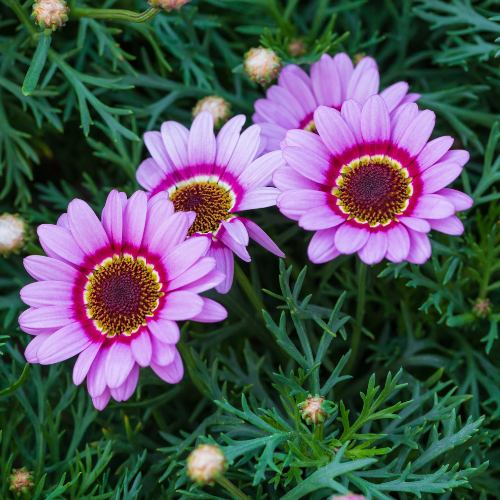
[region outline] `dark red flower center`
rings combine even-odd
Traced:
[[[372,226],[388,223],[403,212],[407,205],[412,192],[411,180],[398,164],[371,160],[356,165],[351,168],[345,166],[340,177],[337,181],[337,185],[332,192],[340,201],[339,205],[343,212],[349,214],[349,219],[353,218],[362,223],[368,223]]]
[[[196,212],[196,218],[188,233],[189,236],[195,233],[207,233],[217,231],[220,226],[221,220],[228,220],[232,214],[228,213],[232,206],[232,198],[229,191],[220,186],[215,182],[194,182],[179,188],[170,195],[170,199],[174,203],[175,211],[192,211]]]
[[[91,274],[86,288],[85,301],[90,313],[91,318],[95,320],[99,328],[110,337],[122,334],[130,334],[146,323],[146,317],[152,316],[163,293],[159,291],[161,287],[158,276],[151,266],[147,266],[144,260],[121,256],[100,266]]]

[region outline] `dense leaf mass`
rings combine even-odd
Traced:
[[[20,214],[31,227],[23,247],[0,261],[0,500],[15,498],[8,479],[14,469],[26,468],[34,476],[25,493],[35,500],[147,500],[248,498],[277,500],[322,499],[351,491],[377,500],[421,498],[447,500],[500,498],[500,343],[497,336],[500,319],[500,153],[500,73],[497,62],[500,13],[498,1],[481,0],[194,0],[173,10],[157,12],[143,0],[70,0],[67,25],[47,33],[30,18],[32,1],[0,0],[0,213]],[[73,198],[83,198],[99,212],[112,188],[131,194],[139,188],[134,173],[147,154],[142,141],[143,132],[160,129],[162,121],[175,120],[189,127],[197,100],[216,95],[226,100],[235,114],[253,115],[255,100],[264,97],[264,88],[248,79],[243,70],[243,55],[258,45],[274,50],[286,65],[295,62],[306,69],[324,53],[346,52],[355,61],[368,54],[379,63],[382,89],[401,79],[422,96],[417,105],[437,113],[435,136],[451,135],[456,148],[469,150],[472,157],[453,186],[473,197],[475,207],[459,214],[466,230],[461,237],[431,232],[432,258],[423,265],[381,263],[367,268],[356,255],[343,255],[322,266],[308,263],[306,246],[312,236],[273,208],[255,212],[255,220],[288,255],[282,262],[256,244],[250,244],[251,264],[237,260],[234,285],[228,295],[207,292],[230,311],[222,324],[184,323],[179,346],[186,369],[183,381],[172,387],[155,376],[150,368],[142,369],[137,390],[130,400],[96,411],[85,388],[71,381],[72,360],[51,366],[27,365],[22,352],[31,338],[20,330],[16,319],[25,308],[18,291],[32,280],[21,265],[24,254],[44,254],[33,232],[38,223],[55,223]],[[229,461],[225,476],[240,493],[229,493],[223,485],[201,486],[188,479],[186,461],[189,453],[201,443],[217,444]],[[300,405],[310,397],[320,396],[324,422],[313,425],[302,418]]]

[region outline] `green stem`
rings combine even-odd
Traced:
[[[79,18],[83,17],[86,18],[129,21],[136,23],[140,23],[148,21],[156,17],[161,10],[152,7],[142,13],[137,13],[132,11],[117,9],[96,9],[92,8],[76,7],[71,10],[70,18]]]
[[[234,274],[237,281],[247,296],[259,315],[259,317],[262,313],[262,310],[266,310],[264,305],[256,293],[254,288],[243,271],[235,261],[234,268]]]
[[[316,438],[316,441],[320,443],[321,442],[323,441],[323,434],[324,424],[325,423],[321,422],[317,424],[316,424],[314,429],[314,433]]]
[[[345,373],[350,373],[354,365],[355,365],[361,338],[361,331],[365,310],[366,288],[366,279],[367,265],[363,262],[359,260],[358,275],[358,291],[356,315],[356,324],[354,325],[351,343],[351,355],[345,369]]]
[[[229,481],[226,477],[222,476],[217,480],[218,483],[230,493],[238,500],[250,500],[250,498],[244,494],[241,490]]]

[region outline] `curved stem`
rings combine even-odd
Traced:
[[[365,310],[366,288],[366,279],[367,265],[360,260],[358,270],[358,293],[356,313],[356,324],[354,325],[351,343],[351,355],[345,369],[345,373],[349,373],[355,364],[361,339],[361,331]]]
[[[148,21],[154,18],[161,10],[152,7],[142,13],[136,13],[136,12],[118,9],[99,9],[80,7],[76,7],[71,10],[70,14],[70,18],[81,18],[81,17],[97,19],[118,20],[131,21],[129,22],[140,23]]]
[[[222,476],[216,481],[237,499],[240,500],[250,500],[250,498],[246,495],[237,487],[232,483],[231,483],[226,477]]]

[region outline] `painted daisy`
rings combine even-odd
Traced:
[[[274,206],[280,191],[274,187],[267,187],[275,170],[285,165],[281,151],[270,153],[255,160],[261,143],[259,126],[253,125],[239,135],[246,118],[242,115],[236,116],[224,125],[216,138],[214,134],[214,122],[212,113],[204,111],[195,118],[190,130],[177,122],[171,121],[162,123],[161,132],[147,132],[144,136],[145,143],[152,157],[142,162],[136,174],[139,184],[149,191],[149,197],[161,193],[167,193],[177,212],[193,211],[197,215],[189,231],[188,236],[205,239],[210,247],[207,254],[216,259],[216,268],[226,275],[225,280],[214,288],[221,293],[228,293],[233,280],[234,268],[233,252],[247,263],[251,259],[247,249],[250,237],[275,255],[285,257],[277,246],[259,226],[250,220],[240,216],[237,212]]]
[[[202,238],[185,240],[195,216],[192,212],[174,214],[174,205],[163,192],[147,200],[146,192],[138,191],[130,199],[115,190],[108,196],[100,221],[88,204],[78,198],[72,201],[56,225],[40,225],[37,232],[42,246],[48,256],[30,256],[24,259],[25,268],[37,281],[21,289],[21,299],[31,307],[20,315],[19,324],[25,332],[36,336],[26,348],[25,355],[28,362],[46,365],[60,362],[79,354],[73,370],[73,382],[79,386],[87,376],[87,386],[95,407],[100,410],[106,406],[111,396],[117,401],[128,400],[136,388],[140,367],[150,366],[160,378],[171,384],[179,382],[183,375],[182,361],[175,345],[179,340],[179,328],[176,321],[189,319],[204,322],[216,322],[226,318],[227,311],[216,302],[198,295],[220,283],[225,276],[215,269],[215,259],[205,256],[210,243]]]
[[[332,57],[324,53],[319,61],[311,65],[310,76],[297,65],[288,65],[282,70],[278,80],[278,85],[271,86],[267,91],[267,98],[256,100],[253,121],[262,127],[262,136],[267,139],[265,152],[278,150],[280,141],[284,139],[287,130],[298,129],[316,132],[315,122],[313,118],[314,111],[321,105],[340,110],[344,101],[351,98],[363,104],[368,97],[378,93],[380,80],[377,64],[372,57],[363,57],[354,69],[350,56],[342,52]],[[398,82],[379,93],[386,103],[390,114],[401,104],[417,101],[419,94],[407,94],[409,85],[405,82]]]
[[[302,130],[288,131],[282,145],[287,166],[274,172],[273,183],[283,192],[276,202],[282,214],[298,222],[302,228],[316,232],[311,241],[308,250],[309,259],[316,264],[330,261],[340,254],[358,253],[361,260],[368,264],[380,262],[384,257],[393,262],[409,261],[418,265],[424,262],[431,256],[431,247],[427,233],[432,229],[456,236],[463,232],[463,225],[454,212],[472,207],[472,199],[465,194],[445,187],[460,175],[463,165],[469,160],[469,153],[462,150],[449,151],[454,139],[444,136],[427,143],[434,127],[435,115],[431,110],[419,111],[415,103],[401,105],[392,116],[382,96],[373,95],[363,106],[351,98],[342,105],[341,111],[322,106],[315,111],[314,118],[318,134]]]

